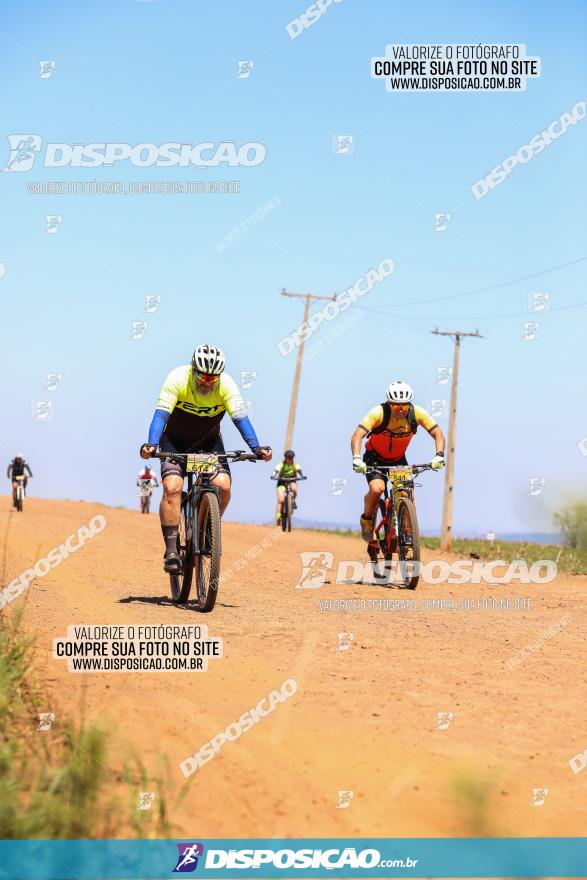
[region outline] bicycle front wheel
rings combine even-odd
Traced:
[[[398,502],[397,514],[398,522],[398,551],[400,575],[404,586],[409,589],[416,589],[419,579],[420,541],[419,528],[415,506],[409,498],[401,498]]]
[[[179,555],[182,561],[182,571],[177,574],[170,574],[170,586],[173,601],[177,604],[185,604],[189,598],[193,578],[194,566],[192,507],[185,492],[183,493],[178,534],[177,546]]]
[[[199,551],[197,569],[197,607],[199,611],[210,612],[214,607],[217,597],[220,572],[221,548],[221,523],[218,499],[214,492],[204,492],[200,497],[197,523],[199,543]]]
[[[23,512],[23,499],[24,493],[21,487],[17,490],[16,503],[16,508],[18,512]]]
[[[293,505],[293,498],[291,494],[288,494],[285,499],[284,503],[285,511],[285,521],[284,530],[291,532],[292,523]]]

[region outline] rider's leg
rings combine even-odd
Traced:
[[[174,474],[163,478],[163,494],[160,505],[160,515],[161,527],[165,543],[165,557],[167,566],[165,570],[173,573],[180,570],[180,563],[177,551],[177,541],[181,502],[181,495],[183,484],[183,477]]]
[[[364,499],[364,512],[360,519],[361,533],[364,540],[368,542],[373,541],[373,532],[375,513],[380,498],[385,488],[385,482],[380,478],[369,479],[369,490]]]
[[[297,507],[296,502],[296,498],[298,490],[297,483],[293,481],[290,485],[290,490],[292,494],[293,498],[293,505],[292,505],[294,509]]]
[[[385,488],[385,484],[383,480],[379,478],[375,478],[369,482],[369,489],[364,498],[364,517],[371,519],[374,515],[381,496]]]
[[[163,480],[163,493],[160,504],[160,520],[162,526],[178,526],[180,514],[181,500],[181,494],[183,486],[183,477],[174,474],[165,477]]]
[[[285,496],[285,487],[281,486],[277,488],[277,502],[276,517],[278,521],[281,518],[283,503]]]
[[[226,472],[222,471],[212,480],[212,484],[218,487],[220,491],[220,513],[222,516],[226,509],[230,500],[231,494],[231,476]]]

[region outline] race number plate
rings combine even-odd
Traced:
[[[399,469],[390,472],[389,479],[392,483],[396,484],[400,484],[404,483],[413,479],[413,475],[411,469]]]
[[[187,458],[186,471],[193,473],[197,472],[204,473],[210,473],[217,469],[218,465],[218,455],[200,454],[190,454]]]

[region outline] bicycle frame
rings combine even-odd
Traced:
[[[200,501],[201,496],[206,492],[210,492],[214,493],[220,503],[220,492],[219,488],[213,485],[211,481],[219,471],[218,467],[214,472],[202,473],[196,474],[195,481],[193,472],[187,472],[187,512],[191,522],[193,512],[193,521],[196,526],[197,522],[197,513],[199,509]],[[201,549],[199,539],[199,530],[194,527],[192,535],[192,545],[194,553],[198,555],[201,553]]]
[[[374,532],[373,544],[379,546],[386,539],[386,550],[390,551],[392,540],[398,536],[399,526],[397,514],[398,502],[402,497],[407,498],[414,503],[414,476],[431,467],[428,463],[423,465],[385,466],[381,465],[373,471],[384,481],[383,501],[385,508],[385,512],[377,526]],[[393,523],[393,528],[389,528],[391,518]]]
[[[397,503],[399,498],[404,497],[408,497],[412,502],[414,499],[414,481],[410,478],[414,475],[410,466],[391,466],[385,469],[388,473],[384,473],[378,470],[376,472],[384,481],[384,490],[383,499],[385,503],[386,510],[385,517],[382,518],[382,523],[389,521],[390,511],[393,516],[397,534]],[[406,479],[408,472],[410,473],[410,477]],[[393,476],[394,472],[397,476]]]
[[[187,471],[187,488],[184,492],[187,499],[187,505],[186,518],[188,522],[193,522],[195,527],[191,538],[194,555],[200,555],[202,551],[200,545],[197,524],[197,513],[199,509],[201,495],[205,493],[213,493],[220,503],[220,489],[211,482],[220,472],[219,458],[228,461],[238,461],[245,460],[254,461],[258,460],[256,456],[240,450],[235,452],[211,453],[170,453],[158,451],[152,457],[163,459],[167,458],[194,459],[201,461],[209,461],[211,466],[210,470]]]
[[[212,611],[216,602],[220,577],[222,546],[222,529],[220,505],[221,488],[212,483],[221,471],[224,461],[256,461],[264,456],[239,450],[234,452],[223,451],[218,454],[191,452],[180,453],[163,451],[154,452],[151,457],[184,461],[183,478],[187,477],[187,488],[181,493],[177,541],[176,546],[178,563],[172,557],[172,565],[165,569],[169,575],[172,598],[177,605],[188,602],[194,576],[197,584],[197,610],[206,613]],[[263,447],[263,455],[267,448]]]

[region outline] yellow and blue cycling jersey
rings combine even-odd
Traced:
[[[158,445],[163,431],[177,448],[196,445],[203,440],[209,441],[220,434],[220,423],[226,411],[251,449],[256,449],[259,445],[256,435],[246,414],[246,405],[234,380],[226,373],[222,373],[219,379],[208,393],[204,394],[198,390],[191,365],[185,365],[176,368],[169,373],[160,391],[156,409],[149,433],[149,444]]]

